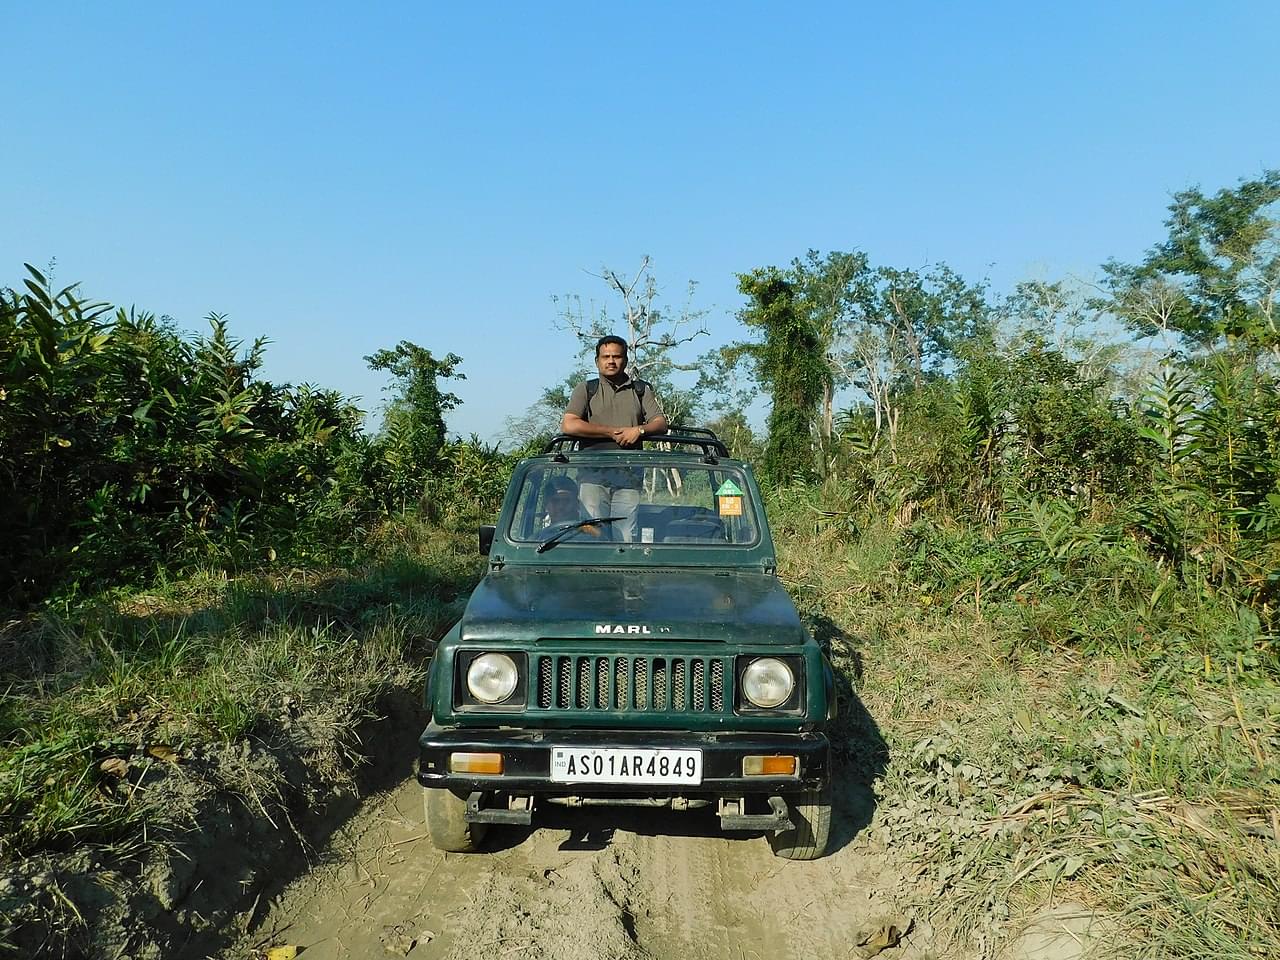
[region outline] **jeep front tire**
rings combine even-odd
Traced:
[[[812,860],[821,857],[826,851],[830,837],[832,787],[829,781],[819,789],[806,791],[786,797],[790,817],[794,825],[793,829],[771,834],[768,839],[774,854],[779,857],[795,860]]]
[[[437,849],[448,852],[475,852],[486,833],[487,824],[467,822],[465,818],[466,797],[446,788],[425,788],[424,807],[426,825],[432,843]]]

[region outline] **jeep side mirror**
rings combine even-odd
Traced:
[[[483,555],[489,555],[496,530],[495,525],[481,525],[478,529],[478,541],[479,553]]]

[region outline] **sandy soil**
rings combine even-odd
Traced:
[[[389,792],[371,798],[319,858],[314,868],[286,890],[267,910],[246,941],[224,955],[225,960],[261,956],[268,946],[297,945],[305,960],[409,956],[414,960],[647,958],[691,960],[852,957],[869,955],[857,946],[892,924],[910,931],[883,957],[904,960],[934,956],[927,927],[898,913],[896,901],[908,886],[888,856],[874,851],[864,829],[873,816],[873,797],[868,787],[848,780],[839,787],[833,851],[819,861],[804,863],[775,858],[762,837],[723,836],[712,813],[627,810],[570,811],[546,806],[535,814],[536,829],[493,828],[481,854],[440,854],[425,836],[421,788],[411,778]]]

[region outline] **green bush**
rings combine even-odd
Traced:
[[[170,321],[82,300],[74,287],[54,292],[39,271],[29,267],[24,290],[0,292],[0,474],[0,604],[21,609],[53,595],[76,596],[118,585],[175,577],[194,569],[246,570],[271,563],[302,565],[351,561],[376,521],[405,508],[493,510],[512,461],[476,442],[446,441],[443,415],[458,399],[437,389],[437,377],[457,377],[453,354],[438,362],[425,349],[406,343],[368,358],[373,366],[393,373],[395,393],[384,430],[372,436],[363,431],[363,413],[339,393],[314,387],[278,385],[258,378],[266,341],[242,348],[221,316],[211,315],[208,336],[182,336]]]

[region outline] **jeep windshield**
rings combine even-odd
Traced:
[[[566,545],[613,544],[620,542],[666,545],[754,546],[759,540],[756,506],[750,500],[750,487],[740,469],[716,465],[662,463],[649,465],[640,458],[628,458],[617,463],[534,464],[524,475],[508,534],[512,542],[545,543],[553,537]]]

